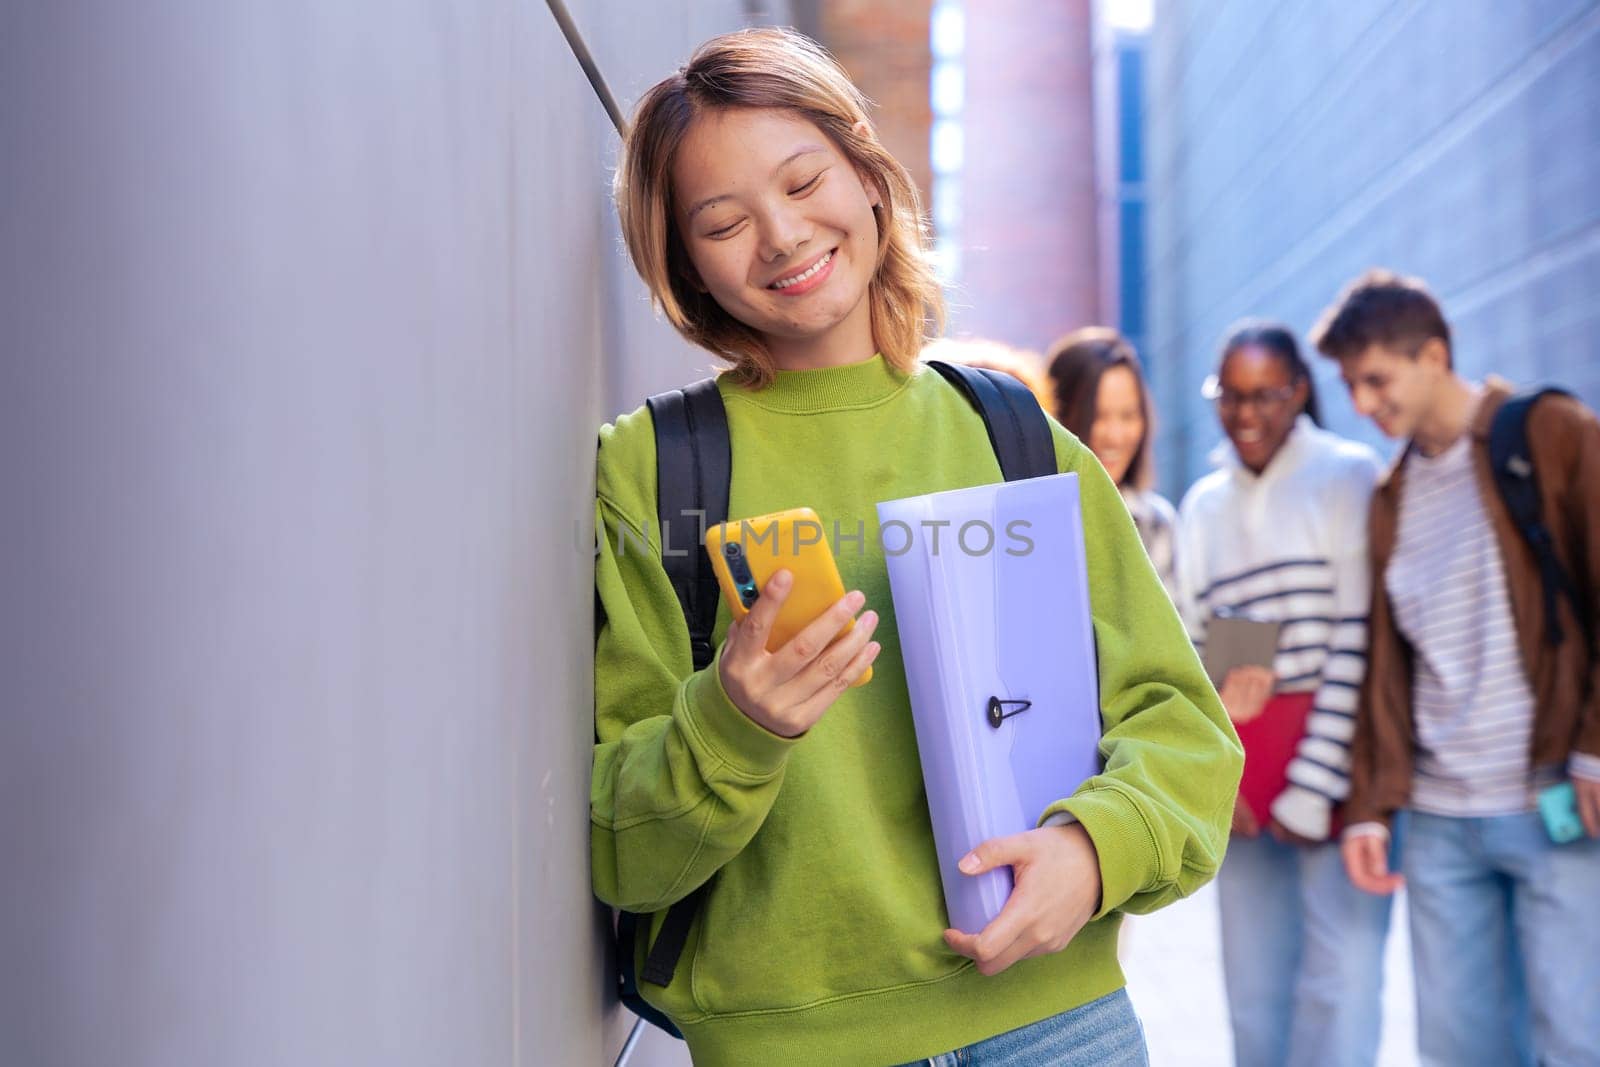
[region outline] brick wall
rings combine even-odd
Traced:
[[[872,118],[885,147],[908,168],[915,179],[927,210],[931,194],[929,81],[931,62],[929,43],[930,0],[819,0],[795,5],[796,27],[817,37],[833,53],[857,85],[875,104]]]

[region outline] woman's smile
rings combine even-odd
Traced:
[[[820,287],[831,273],[831,267],[836,249],[830,249],[805,266],[780,278],[766,286],[767,289],[792,297],[802,295]]]

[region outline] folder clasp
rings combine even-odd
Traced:
[[[992,728],[999,729],[1004,720],[1029,709],[1032,705],[1031,700],[1003,700],[997,696],[991,696],[988,701],[987,708],[987,721]]]

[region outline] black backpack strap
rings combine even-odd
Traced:
[[[1035,396],[1022,382],[1008,374],[930,359],[927,364],[961,391],[982,416],[1004,478],[1008,481],[1058,474],[1053,438],[1048,421]]]
[[[1562,388],[1546,387],[1520,393],[1506,400],[1496,412],[1491,423],[1488,443],[1491,467],[1501,496],[1515,525],[1532,550],[1540,568],[1545,607],[1547,642],[1560,645],[1565,635],[1559,619],[1559,595],[1567,597],[1580,624],[1587,621],[1587,611],[1576,585],[1561,563],[1555,550],[1553,537],[1543,520],[1537,472],[1527,440],[1527,421],[1534,405],[1545,395],[1572,395]]]
[[[617,944],[619,984],[619,998],[626,1007],[640,1018],[676,1037],[682,1038],[682,1034],[665,1014],[647,1002],[639,991],[636,961],[636,946],[641,922],[648,926],[648,917],[623,910],[617,916]]]
[[[662,533],[662,563],[682,607],[689,632],[693,669],[708,668],[715,654],[712,639],[720,591],[703,546],[704,530],[727,520],[731,479],[731,444],[725,409],[713,378],[651,397],[646,402],[654,424],[657,458],[657,504]],[[637,970],[637,946],[641,929],[648,933],[648,917],[623,911],[618,918],[619,994],[625,1005],[637,1015],[674,1036],[682,1036],[667,1017],[642,998],[639,981],[669,986],[708,887],[707,883],[669,907],[642,970]]]
[[[694,670],[702,670],[711,663],[714,650],[711,643],[719,595],[716,579],[703,548],[704,529],[726,521],[731,477],[731,445],[724,407],[714,379],[706,379],[684,388],[650,397],[646,402],[654,423],[657,455],[657,502],[662,531],[663,565],[682,606],[689,629]]]

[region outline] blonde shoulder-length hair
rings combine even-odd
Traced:
[[[624,141],[614,189],[621,227],[633,264],[651,292],[653,302],[683,336],[729,362],[736,381],[758,388],[771,383],[777,370],[761,334],[726,312],[697,286],[675,218],[672,173],[675,153],[695,119],[703,113],[739,108],[777,108],[813,122],[877,190],[882,203],[873,209],[878,225],[877,259],[868,292],[873,340],[892,367],[912,371],[924,340],[943,326],[943,296],[927,256],[927,232],[919,196],[909,172],[872,136],[864,97],[822,47],[796,32],[777,29],[752,29],[720,35],[699,46],[685,66],[650,89],[640,101]]]

